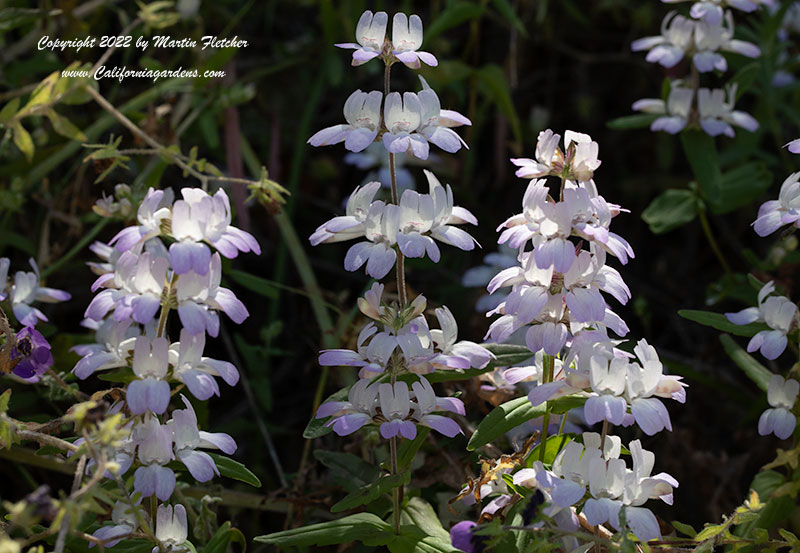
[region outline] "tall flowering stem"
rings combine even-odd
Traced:
[[[391,67],[399,62],[411,69],[419,69],[421,62],[434,67],[439,63],[432,54],[420,50],[423,41],[422,22],[418,15],[394,14],[390,39],[387,30],[389,18],[385,12],[364,11],[356,27],[356,43],[336,44],[340,47],[354,50],[352,65],[359,66],[377,57],[385,63],[383,91],[353,92],[343,106],[346,123],[332,126],[315,133],[307,142],[316,147],[344,142],[345,148],[358,155],[377,141],[386,150],[377,157],[389,161],[389,199],[377,199],[387,183],[369,182],[355,189],[346,203],[345,213],[319,226],[309,239],[313,245],[361,238],[345,255],[344,267],[351,272],[365,266],[368,276],[381,280],[395,269],[398,301],[390,304],[382,302],[383,284],[377,283],[358,301],[359,310],[370,321],[360,330],[356,350],[334,349],[320,351],[319,363],[324,366],[358,366],[360,380],[349,389],[347,401],[327,402],[318,409],[316,418],[329,418],[326,425],[339,435],[348,435],[371,423],[379,426],[381,436],[388,441],[391,475],[398,475],[398,440],[416,438],[418,425],[427,426],[450,438],[463,432],[454,420],[435,413],[445,411],[464,414],[464,404],[456,398],[438,397],[424,375],[439,369],[461,370],[486,367],[493,355],[476,343],[457,340],[457,324],[451,312],[444,306],[434,310],[440,327],[431,329],[426,318],[427,299],[420,294],[410,302],[406,284],[405,257],[428,257],[436,263],[440,258],[439,243],[471,251],[477,242],[458,225],[478,223],[469,211],[454,204],[452,187],[441,184],[432,172],[424,171],[429,190],[427,194],[408,188],[400,194],[397,171],[398,155],[427,159],[431,143],[452,154],[467,145],[451,128],[472,123],[458,112],[442,109],[439,98],[422,77],[420,92],[390,92]],[[394,533],[400,533],[402,484],[392,488]],[[408,381],[397,376],[409,373],[414,376]]]

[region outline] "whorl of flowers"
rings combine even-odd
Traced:
[[[231,291],[221,286],[221,255],[232,259],[240,252],[261,252],[255,237],[231,225],[230,203],[222,188],[212,196],[200,189],[183,188],[182,198],[174,202],[171,191],[149,189],[137,211],[137,224],[121,230],[108,245],[96,242],[91,248],[102,260],[89,265],[98,276],[91,290],[98,292],[86,310],[84,325],[96,331],[96,343],[73,347],[81,358],[72,371],[82,380],[99,371],[114,369],[129,372],[123,398],[109,410],[124,416],[119,423],[126,435],[112,451],[117,475],[133,474],[131,494],[138,498],[154,496],[164,504],[158,506],[155,534],[163,550],[180,549],[187,538],[186,511],[182,505],[167,505],[175,490],[177,479],[172,463],[180,463],[196,482],[206,482],[221,473],[207,450],[218,450],[229,455],[235,453],[236,443],[228,434],[200,431],[193,404],[182,394],[182,408],[170,409],[171,396],[183,385],[199,402],[220,394],[219,379],[232,387],[238,382],[238,370],[230,363],[203,356],[207,333],[213,337],[219,332],[219,310],[239,324],[249,315],[245,306]],[[134,505],[121,499],[112,513],[112,524],[103,526],[93,534],[108,547],[117,544],[116,537],[140,531],[141,516],[133,516]],[[179,341],[171,342],[167,332],[167,320],[174,309],[182,326]]]
[[[686,17],[674,11],[669,12],[663,20],[660,35],[641,38],[634,41],[631,46],[633,51],[647,51],[646,60],[668,68],[676,67],[684,58],[691,59],[693,75],[692,79],[675,79],[671,81],[669,95],[663,99],[648,98],[636,101],[632,106],[633,110],[659,116],[650,125],[651,130],[675,134],[686,128],[699,128],[711,136],[723,134],[731,137],[735,136],[734,125],[753,132],[758,128],[758,122],[747,113],[735,110],[736,84],[714,89],[699,87],[699,74],[711,72],[727,72],[728,63],[724,53],[732,53],[752,58],[760,57],[761,51],[755,44],[734,38],[733,12],[724,9],[730,7],[751,13],[761,5],[771,5],[772,1],[746,0],[709,0],[694,3],[690,11],[691,17]],[[679,3],[687,0],[661,0],[667,3]]]

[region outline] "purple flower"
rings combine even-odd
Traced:
[[[43,335],[30,326],[25,326],[17,335],[17,343],[11,353],[11,361],[20,359],[13,370],[14,374],[26,381],[34,383],[38,381],[41,375],[45,373],[53,365],[53,358],[50,349],[50,345]]]

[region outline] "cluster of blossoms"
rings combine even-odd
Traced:
[[[0,257],[0,300],[10,306],[10,311],[23,327],[16,335],[16,342],[10,354],[10,359],[13,364],[13,374],[25,381],[32,383],[38,382],[40,378],[53,365],[53,359],[48,341],[35,327],[40,320],[47,323],[48,319],[42,311],[33,306],[34,302],[43,302],[50,303],[66,301],[71,298],[70,294],[61,290],[41,286],[41,278],[37,264],[32,257],[29,261],[33,271],[17,271],[10,281],[9,277],[10,259]],[[9,327],[2,332],[12,332]]]
[[[347,201],[346,215],[335,217],[320,226],[310,238],[311,245],[364,238],[349,249],[345,257],[344,264],[346,270],[354,271],[366,264],[366,273],[374,278],[384,278],[394,266],[398,249],[404,256],[416,258],[427,255],[434,263],[440,260],[440,251],[436,241],[468,251],[473,249],[476,243],[468,233],[455,226],[467,223],[477,225],[477,219],[467,210],[453,204],[453,194],[450,186],[443,187],[433,173],[426,170],[425,174],[429,184],[429,194],[422,194],[410,189],[403,192],[398,205],[373,199],[381,184],[376,181],[357,188]]]
[[[786,350],[790,333],[795,333],[800,325],[800,312],[796,304],[785,296],[773,295],[776,291],[774,282],[770,281],[762,287],[758,294],[756,307],[749,307],[738,312],[725,314],[729,321],[740,326],[758,322],[769,327],[754,334],[747,346],[747,352],[759,351],[766,359],[775,360]],[[774,434],[781,439],[790,438],[798,420],[792,411],[800,389],[798,380],[775,374],[770,379],[767,396],[770,407],[760,417],[758,431],[760,435]],[[800,173],[794,173],[785,180],[781,187],[778,200],[770,200],[762,204],[753,225],[757,234],[763,237],[773,233],[787,224],[797,228],[800,217]],[[800,138],[785,144],[792,153],[800,153]]]
[[[619,530],[619,512],[624,509],[628,527],[643,541],[661,536],[654,515],[642,505],[651,497],[671,501],[671,491],[679,484],[669,475],[650,476],[654,460],[653,454],[642,450],[638,440],[629,446],[634,455],[633,470],[626,469],[624,461],[619,459],[620,439],[605,432],[612,425],[637,425],[647,436],[672,427],[662,398],[685,402],[685,389],[680,377],[665,374],[655,349],[644,340],[637,342],[631,354],[618,348],[623,338],[628,332],[627,324],[607,306],[604,292],[624,304],[632,297],[619,272],[606,264],[609,254],[624,264],[635,254],[626,240],[610,230],[611,220],[623,210],[600,196],[592,176],[599,166],[598,145],[587,135],[566,131],[562,150],[560,136],[549,130],[540,133],[534,159],[512,159],[520,177],[533,179],[525,192],[522,213],[511,217],[501,225],[499,242],[516,249],[516,263],[501,270],[487,285],[490,293],[508,286],[511,290],[486,316],[501,315],[490,326],[486,338],[503,343],[523,333],[526,345],[534,354],[528,365],[506,369],[502,380],[512,385],[523,382],[533,386],[527,396],[533,406],[565,396],[585,399],[583,414],[586,424],[604,423],[604,435],[585,433],[583,445],[573,442],[561,451],[549,471],[540,463],[512,475],[516,484],[538,487],[549,506],[550,517],[564,530],[575,531],[577,511],[592,525],[607,523]],[[561,182],[557,201],[547,185],[547,177],[558,177]],[[497,510],[497,498],[490,505]]]
[[[133,377],[125,388],[125,399],[111,406],[109,412],[125,414],[122,425],[128,436],[113,448],[114,472],[122,476],[134,467],[133,494],[139,498],[154,496],[164,503],[171,499],[177,478],[169,463],[179,461],[198,482],[207,482],[220,473],[215,461],[204,449],[219,450],[230,455],[236,451],[236,442],[227,434],[200,431],[193,406],[185,396],[181,396],[185,408],[168,411],[174,385],[185,386],[198,401],[220,394],[217,378],[232,386],[238,382],[239,373],[231,363],[202,356],[207,335],[218,335],[220,310],[239,324],[249,315],[245,307],[230,290],[221,287],[221,255],[231,259],[241,252],[261,253],[258,243],[250,234],[232,226],[229,199],[222,189],[212,196],[200,189],[183,188],[181,199],[175,201],[171,191],[149,189],[137,212],[137,225],[126,227],[107,244],[95,243],[91,248],[103,261],[90,264],[98,277],[91,289],[98,292],[86,309],[84,325],[96,331],[96,343],[72,348],[81,358],[72,371],[81,380],[99,371],[129,368]],[[155,535],[168,550],[187,541],[186,516],[183,506],[159,505]],[[130,502],[120,501],[112,514],[113,525],[101,527],[95,534],[108,547],[117,543],[113,538],[136,531],[140,525]],[[182,327],[179,342],[170,342],[166,331],[169,311],[176,310]]]
[[[772,2],[714,0],[695,2],[690,11],[690,19],[673,11],[668,13],[663,20],[660,35],[642,38],[632,42],[633,51],[648,50],[646,60],[670,68],[674,67],[684,59],[691,59],[693,73],[724,72],[729,68],[724,53],[732,53],[754,58],[761,55],[760,49],[754,44],[734,38],[733,13],[724,9],[731,6],[750,13],[762,5],[771,5]],[[698,127],[711,136],[723,135],[734,137],[734,125],[752,132],[758,128],[758,122],[749,114],[734,109],[736,97],[736,85],[730,85],[723,89],[700,88],[696,73],[691,80],[676,79],[671,82],[667,99],[642,99],[633,104],[632,109],[659,116],[651,124],[651,130],[675,134],[686,128]],[[668,3],[680,2],[685,0],[662,0]]]

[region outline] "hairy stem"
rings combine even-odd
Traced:
[[[393,488],[392,492],[393,508],[394,533],[399,535],[400,529],[400,499],[401,487],[399,486]],[[397,449],[397,439],[395,435],[389,440],[390,447],[391,469],[392,476],[398,474]]]
[[[608,420],[604,420],[602,429],[600,446],[601,456],[605,458],[604,448],[610,425]]]

